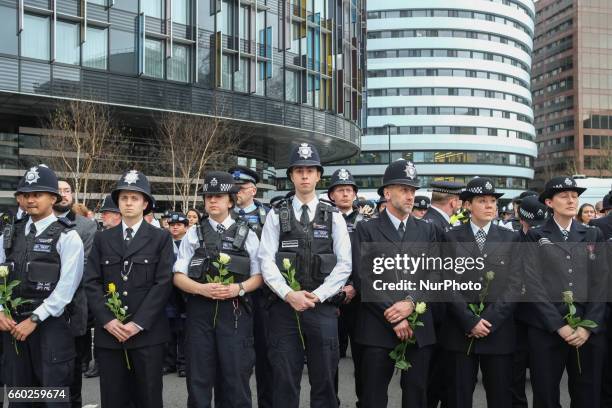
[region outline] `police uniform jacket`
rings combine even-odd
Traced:
[[[441,231],[445,231],[449,229],[451,225],[447,219],[445,219],[443,215],[432,205],[422,219],[433,224],[437,227],[441,229]]]
[[[386,210],[381,212],[380,216],[357,224],[353,249],[353,259],[355,282],[356,289],[363,294],[363,285],[369,285],[368,277],[372,277],[372,270],[364,270],[366,267],[361,256],[362,244],[367,243],[389,243],[389,249],[401,254],[410,251],[411,243],[417,242],[421,244],[436,242],[436,232],[433,225],[412,216],[407,217],[404,237],[401,239]],[[393,330],[394,325],[388,322],[384,316],[384,311],[394,303],[393,301],[375,302],[364,302],[360,304],[356,330],[356,341],[361,344],[392,349],[400,342]],[[435,344],[436,340],[431,304],[427,306],[427,312],[420,317],[425,326],[415,328],[414,333],[419,347]],[[439,280],[438,272],[427,272],[430,276],[415,274],[411,280],[417,280],[421,278],[431,280]],[[416,295],[406,292],[405,295],[413,295],[415,303],[420,300]],[[430,256],[437,256],[437,253],[431,253]]]
[[[589,224],[589,225],[598,227],[602,232],[604,236],[604,239],[608,241],[612,240],[612,212],[606,216],[596,219],[592,219]],[[608,247],[608,252],[610,252],[610,247]]]
[[[538,300],[530,304],[528,324],[553,333],[566,324],[563,318],[568,309],[562,301],[562,291],[572,291],[576,308],[576,315],[584,319],[592,320],[598,324],[598,328],[590,329],[592,333],[599,333],[605,329],[605,308],[608,266],[603,246],[604,236],[598,228],[588,227],[574,220],[571,224],[568,240],[565,242],[561,232],[553,217],[544,224],[529,230],[526,237],[528,244],[525,248],[525,267],[526,290],[530,300]]]
[[[95,316],[96,326],[95,344],[99,347],[108,348],[122,348],[118,340],[102,327],[115,318],[105,303],[109,283],[115,284],[124,306],[128,306],[129,317],[126,322],[131,321],[144,329],[124,343],[126,348],[136,348],[164,343],[169,340],[169,326],[164,310],[172,289],[172,266],[174,258],[171,236],[167,231],[152,226],[143,220],[129,246],[125,246],[122,224],[97,234],[86,266],[85,286],[90,308]]]
[[[470,222],[452,228],[445,233],[445,241],[443,249],[444,257],[481,259],[485,267],[466,270],[461,275],[452,270],[446,270],[444,276],[457,282],[473,282],[485,285],[485,274],[490,271],[494,272],[494,279],[490,282],[487,296],[484,303],[486,307],[479,318],[468,307],[469,303],[478,304],[480,291],[448,292],[448,294],[455,293],[454,301],[447,304],[447,317],[444,322],[440,341],[444,348],[452,351],[467,352],[471,339],[466,336],[481,318],[489,321],[492,325],[490,334],[486,337],[474,340],[471,351],[477,354],[504,354],[513,353],[515,346],[515,326],[513,316],[515,305],[512,301],[517,299],[520,293],[522,264],[517,254],[520,238],[519,234],[491,223],[487,235],[485,245],[482,252],[478,248]]]

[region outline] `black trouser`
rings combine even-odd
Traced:
[[[362,389],[361,408],[386,408],[388,403],[388,387],[395,369],[393,360],[389,357],[391,349],[363,345],[361,365],[363,391]],[[413,345],[408,347],[406,357],[413,367],[401,372],[400,384],[402,391],[402,408],[427,408],[427,380],[433,346],[428,346],[421,348]]]
[[[568,345],[557,333],[552,333],[533,327],[529,327],[528,332],[530,355],[530,372],[534,395],[534,408],[555,408],[560,407],[560,382],[565,369],[568,373],[568,387],[571,400],[571,408],[598,408],[600,404],[602,371],[604,362],[604,355],[606,339],[605,334],[591,334],[588,341],[579,349],[579,354],[582,373],[579,373],[576,348]]]
[[[512,408],[528,408],[528,402],[525,390],[526,380],[526,371],[529,365],[529,351],[527,334],[528,326],[524,323],[516,319],[515,324],[517,328],[516,332],[522,334],[517,336],[517,347],[513,357],[513,374],[512,397]]]
[[[170,317],[169,321],[171,333],[171,338],[166,347],[166,352],[164,362],[164,366],[172,369],[183,370],[185,369],[185,317]]]
[[[81,336],[75,337],[75,343],[76,355],[74,369],[73,381],[70,387],[70,398],[73,408],[82,408],[82,364],[87,364],[88,366],[92,359],[91,353],[92,341],[92,336],[91,329],[88,328],[85,334]]]
[[[607,308],[608,317],[607,318],[607,330],[605,334],[606,340],[606,348],[602,379],[602,383],[601,404],[602,408],[612,408],[612,308],[612,304],[608,303]]]
[[[304,356],[306,355],[310,385],[310,407],[333,408],[338,407],[334,385],[334,379],[339,363],[337,317],[336,307],[328,304],[318,304],[314,307],[298,314],[305,343],[305,351],[302,345],[299,335],[294,309],[288,304],[278,300],[270,307],[269,312],[270,323],[268,356],[272,365],[274,387],[273,404],[274,408],[295,408],[299,406],[300,385],[304,363]]]
[[[272,367],[268,357],[269,315],[268,311],[264,307],[265,298],[262,289],[258,289],[252,293],[252,297],[254,308],[254,335],[255,353],[256,357],[255,362],[255,373],[257,390],[258,408],[271,408],[273,405],[273,393],[274,385],[272,382]]]
[[[6,383],[10,387],[70,387],[73,378],[75,357],[76,356],[74,339],[64,316],[50,317],[39,323],[34,331],[23,341],[16,341],[17,348],[19,354],[16,353],[13,338],[7,331],[3,335],[3,341]],[[40,404],[46,407],[70,407],[70,402]],[[10,407],[31,407],[32,403],[11,403]]]
[[[128,370],[124,349],[115,349],[97,348],[97,352],[100,375],[100,386],[101,408],[159,408],[163,407],[162,390],[163,385],[162,372],[165,344],[160,344],[127,350],[130,365],[132,369]]]
[[[356,322],[358,314],[358,301],[355,298],[351,303],[340,306],[340,315],[338,321],[339,340],[340,350],[345,352],[350,340],[351,353],[354,370],[354,383],[356,398],[357,396],[356,406],[360,408],[360,399],[362,390],[361,381],[361,372],[360,368],[361,360],[361,345],[355,342],[355,338]],[[335,388],[338,401],[339,373],[337,369],[335,379]]]
[[[228,300],[218,302],[216,325],[214,319],[217,302],[198,296],[189,296],[187,304],[186,335],[185,339],[188,398],[188,407],[207,408],[211,406],[214,386],[220,377],[222,406],[235,407],[252,407],[249,381],[255,362],[253,331],[253,317],[238,301]]]
[[[448,351],[446,355],[447,375],[447,407],[452,408],[471,408],[473,404],[473,394],[476,386],[478,370],[481,369],[483,374],[483,383],[486,393],[487,406],[498,408],[512,408],[512,384],[513,354],[496,355],[480,354],[472,354],[468,356],[465,352]]]

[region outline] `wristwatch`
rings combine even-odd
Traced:
[[[34,313],[32,313],[30,317],[30,320],[34,323],[38,324],[40,321],[40,319],[38,315]]]
[[[246,292],[242,284],[242,283],[237,284],[239,285],[239,291],[238,295],[241,297],[243,297],[246,293]]]

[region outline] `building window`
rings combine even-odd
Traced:
[[[8,7],[0,6],[0,21],[3,21],[0,25],[0,37],[3,41],[0,41],[0,53],[5,53],[15,55],[17,55],[17,50],[18,38],[16,34],[17,30],[17,26],[16,9]]]
[[[79,65],[80,61],[80,51],[79,24],[62,21],[57,21],[56,26],[56,53],[55,58],[57,62],[69,64]]]
[[[108,30],[105,28],[99,28],[88,26],[87,29],[87,36],[86,41],[83,45],[83,66],[100,69],[107,69],[108,38]]]
[[[183,82],[189,82],[189,46],[177,44],[173,44],[172,49],[172,57],[168,61],[168,79]]]
[[[189,5],[189,0],[172,0],[172,20],[177,23],[187,25],[189,20],[189,14],[188,9],[189,11],[188,3]]]
[[[286,97],[287,101],[296,103],[300,101],[300,82],[299,80],[300,76],[299,72],[294,71],[290,70],[285,70],[286,86]]]
[[[222,79],[221,88],[231,90],[232,88],[232,63],[234,59],[232,56],[225,54],[222,57]]]
[[[161,19],[163,18],[163,0],[145,0],[141,2],[142,10],[146,16]]]
[[[48,17],[28,14],[24,14],[24,28],[21,34],[21,55],[25,57],[47,60],[50,60],[50,18]]]
[[[147,38],[145,41],[145,75],[150,76],[156,78],[164,78],[164,59],[163,44],[162,40],[158,40]]]
[[[240,58],[240,66],[238,71],[234,73],[234,90],[238,92],[248,92],[249,88],[250,66],[248,59],[244,58]]]
[[[128,74],[136,74],[137,68],[137,60],[135,52],[137,45],[137,38],[134,32],[130,32],[116,29],[111,29],[110,36],[110,71]]]

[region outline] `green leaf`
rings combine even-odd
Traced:
[[[576,309],[575,305],[571,304],[569,306],[569,314],[571,315],[575,315],[576,313]]]
[[[414,323],[414,326],[419,327],[424,327],[424,323],[420,321],[418,321]]]
[[[215,268],[220,269],[220,264],[217,262],[212,262],[212,264]]]
[[[478,314],[477,309],[475,304],[468,304],[469,309],[475,314]]]
[[[395,349],[393,350],[389,353],[390,358],[394,360],[397,360],[399,356],[397,350]]]
[[[208,283],[212,283],[214,282],[210,275],[206,275],[207,284]]]
[[[598,327],[598,324],[596,322],[589,320],[582,320],[576,324],[578,325],[578,326],[586,328],[594,328]]]
[[[395,363],[395,368],[405,371],[412,366],[405,360],[400,360]]]

